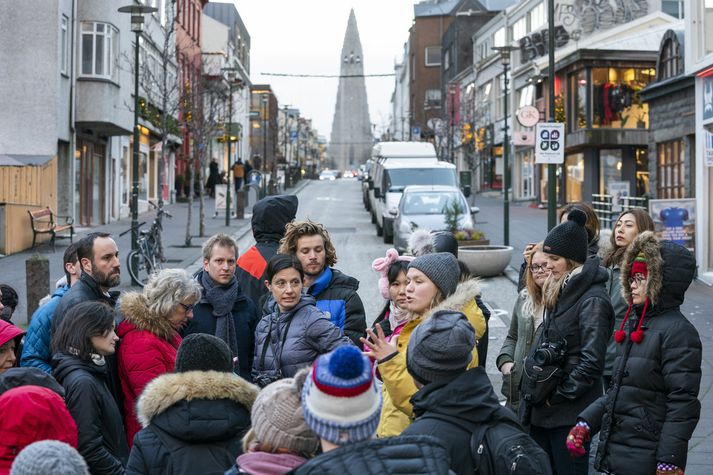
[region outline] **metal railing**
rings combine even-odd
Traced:
[[[648,197],[636,197],[626,196],[620,198],[621,204],[620,203],[621,210],[615,208],[612,195],[602,194],[593,194],[591,204],[600,222],[602,229],[612,229],[616,219],[622,211],[638,208],[648,210]]]

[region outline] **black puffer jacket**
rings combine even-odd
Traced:
[[[253,380],[258,381],[257,377],[263,373],[271,373],[278,369],[275,355],[280,355],[280,362],[279,366],[282,372],[282,377],[292,377],[303,367],[310,366],[318,356],[332,350],[341,345],[352,343],[315,305],[314,297],[307,295],[302,295],[300,300],[294,308],[288,312],[281,314],[275,304],[273,314],[264,316],[259,323],[255,333],[255,347],[253,373]],[[265,345],[269,333],[270,336],[269,346]],[[261,358],[265,352],[264,364]]]
[[[563,379],[549,398],[549,404],[532,408],[530,423],[538,427],[549,428],[575,425],[577,417],[582,410],[602,395],[601,379],[607,342],[611,335],[613,311],[605,286],[607,279],[607,271],[599,265],[598,257],[591,257],[586,260],[580,272],[572,276],[560,293],[557,303],[547,318],[551,320],[549,331],[550,340],[562,339],[566,340],[566,349]],[[548,328],[544,326],[539,341],[543,339]]]
[[[135,437],[126,474],[222,474],[233,465],[236,457],[242,452],[241,441],[244,434],[250,427],[251,408],[259,390],[235,374],[210,371],[192,371],[183,373],[165,374],[152,381],[145,389],[137,404],[137,413],[143,428]]]
[[[668,241],[657,243],[651,231],[637,237],[627,252],[621,278],[623,293],[626,300],[630,301],[631,295],[628,280],[631,263],[639,252],[643,251],[646,257],[649,276],[648,294],[653,306],[647,309],[642,326],[644,337],[640,344],[632,343],[630,335],[641,315],[643,307],[637,306],[627,322],[627,338],[618,348],[612,385],[606,394],[581,413],[580,417],[587,421],[594,434],[601,429],[599,447],[594,465],[601,470],[632,475],[655,473],[657,462],[671,463],[682,468],[686,466],[688,443],[700,417],[700,403],[697,398],[700,387],[702,348],[697,330],[681,313],[679,308],[695,273],[695,260],[692,254],[683,247]]]
[[[52,319],[52,335],[56,330],[62,321],[67,310],[79,303],[86,301],[100,301],[105,303],[114,309],[119,295],[119,291],[111,291],[107,294],[103,293],[94,279],[87,272],[82,272],[79,280],[63,295],[55,309]]]
[[[87,463],[92,474],[123,474],[129,453],[123,425],[123,419],[116,402],[106,385],[107,375],[106,364],[98,365],[91,361],[84,361],[70,355],[56,353],[53,358],[54,376],[64,388],[66,394],[65,399],[68,408],[78,427],[78,450]]]
[[[486,422],[505,421],[518,424],[513,412],[500,405],[485,371],[482,367],[474,367],[451,381],[432,383],[425,386],[410,399],[416,419],[401,435],[428,435],[440,439],[448,449],[451,461],[450,467],[456,474],[471,474],[474,470],[470,447],[471,431],[467,431],[461,425],[437,418],[453,419],[467,425],[472,425],[473,429]]]
[[[280,195],[276,196],[267,196],[253,205],[251,222],[253,237],[257,243],[238,257],[236,275],[241,289],[245,294],[256,306],[260,307],[262,298],[268,292],[264,282],[264,274],[268,261],[278,252],[279,244],[285,232],[285,226],[295,218],[298,207],[298,198],[293,195]]]
[[[449,475],[449,459],[447,450],[438,439],[426,436],[401,436],[392,438],[376,439],[347,445],[323,454],[311,460],[290,473],[298,475],[372,475],[395,474],[424,475]]]

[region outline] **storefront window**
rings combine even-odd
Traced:
[[[653,80],[655,75],[655,70],[651,68],[640,69],[636,68],[592,68],[592,126],[596,128],[600,127],[613,128],[647,128],[649,123],[648,112],[648,104],[641,101],[639,92]]]
[[[587,85],[586,70],[582,70],[574,74],[570,75],[570,95],[571,101],[570,105],[571,111],[571,117],[576,118],[570,125],[572,131],[586,127],[586,101]]]
[[[622,153],[621,149],[602,149],[600,152],[600,194],[610,194],[610,185],[614,182],[622,182]]]
[[[710,33],[713,29],[713,0],[704,0],[703,11],[704,15],[703,28],[701,29],[701,33],[703,37],[705,54],[713,53],[713,37]]]
[[[565,163],[566,171],[566,202],[570,203],[582,201],[582,190],[584,179],[584,155],[581,153],[567,155]]]
[[[642,197],[650,195],[649,173],[648,168],[649,163],[648,152],[648,148],[638,148],[635,150],[636,168],[636,196]]]
[[[673,199],[686,198],[684,176],[684,147],[683,140],[678,140],[670,141],[657,144],[657,153],[658,157],[657,166],[657,197],[660,199]]]
[[[524,152],[517,152],[519,165],[517,168],[520,174],[519,187],[519,198],[524,199],[529,199],[534,198],[535,194],[534,189],[534,163],[533,150],[531,149]]]

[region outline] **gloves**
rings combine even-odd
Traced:
[[[681,468],[669,463],[659,462],[657,464],[656,475],[684,475],[684,471]]]
[[[566,446],[568,450],[573,457],[580,457],[585,455],[586,451],[583,445],[590,440],[590,429],[588,425],[585,421],[580,420],[570,431],[566,440]]]

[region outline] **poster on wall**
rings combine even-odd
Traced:
[[[609,182],[608,189],[608,194],[612,196],[612,211],[618,213],[622,211],[624,202],[623,198],[630,196],[630,183],[627,181],[613,181]]]
[[[713,167],[713,134],[705,130],[704,131],[704,142],[705,140],[704,149],[704,162],[707,167]]]
[[[657,199],[649,201],[649,212],[654,221],[656,235],[660,239],[673,241],[685,247],[695,254],[696,210],[696,203],[695,199]]]
[[[220,211],[225,212],[226,206],[227,185],[223,184],[215,184],[215,202],[214,217],[218,215]]]

